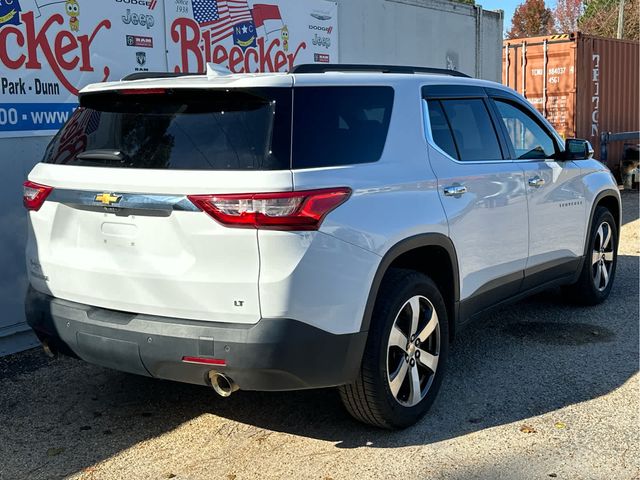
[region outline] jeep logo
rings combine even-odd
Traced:
[[[149,29],[155,25],[155,18],[151,15],[132,13],[130,9],[126,9],[126,15],[122,15],[122,20],[124,24],[140,25]]]

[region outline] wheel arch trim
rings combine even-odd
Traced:
[[[449,237],[439,233],[426,233],[407,238],[397,243],[386,252],[381,261],[374,276],[365,307],[361,328],[361,332],[368,331],[371,323],[373,311],[380,286],[385,275],[394,261],[404,254],[414,250],[426,247],[440,247],[447,251],[452,268],[453,288],[453,303],[452,307],[454,315],[450,320],[450,327],[454,328],[458,320],[458,309],[460,297],[460,289],[459,285],[460,281],[457,254],[453,243]]]
[[[584,248],[585,259],[588,252],[590,234],[593,224],[595,213],[598,206],[603,199],[609,197],[614,198],[618,206],[618,219],[616,227],[619,236],[622,223],[622,207],[619,195],[619,192],[612,189],[606,189],[597,194],[592,204],[589,219],[587,226]]]

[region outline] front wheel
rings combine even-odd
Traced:
[[[449,341],[447,312],[442,296],[434,282],[424,274],[408,270],[393,269],[385,276],[377,298],[360,373],[355,383],[340,388],[341,397],[348,411],[358,420],[376,426],[390,429],[407,427],[415,423],[427,412],[434,400],[441,383],[448,352]]]
[[[609,210],[603,207],[597,207],[590,233],[587,252],[579,279],[576,283],[566,288],[566,291],[574,302],[585,305],[598,305],[607,299],[612,288],[616,270],[617,262],[618,233],[615,219]]]

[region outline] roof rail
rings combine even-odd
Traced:
[[[206,74],[202,73],[198,73],[176,72],[178,73],[170,72],[136,72],[127,75],[120,80],[123,81],[129,81],[145,79],[175,78],[179,77],[190,76],[202,76]]]
[[[323,73],[332,72],[374,72],[396,74],[434,74],[470,78],[470,76],[458,71],[438,68],[407,66],[379,65],[355,64],[302,64],[294,67],[289,73],[298,74]]]

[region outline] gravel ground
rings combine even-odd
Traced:
[[[559,292],[549,292],[500,310],[464,332],[456,343],[443,388],[430,414],[416,426],[401,432],[386,432],[364,427],[347,417],[334,390],[276,394],[241,392],[223,400],[206,388],[164,382],[115,372],[66,358],[48,360],[38,349],[0,360],[0,478],[157,479],[195,480],[199,479],[292,478],[340,479],[361,478],[488,479],[640,479],[638,260],[640,253],[638,195],[624,193],[624,223],[616,283],[609,301],[595,309],[565,306]]]

